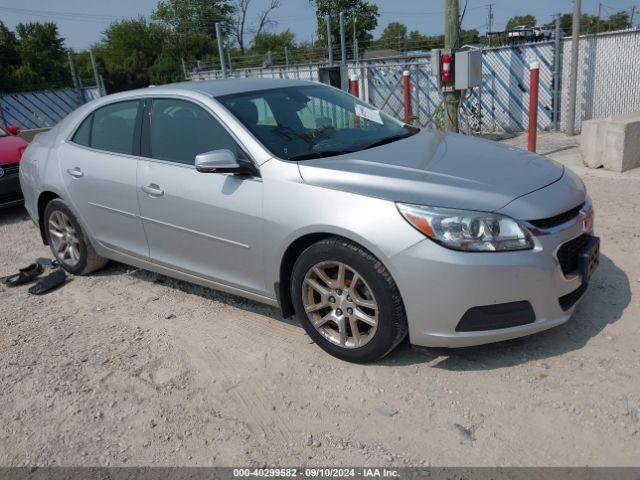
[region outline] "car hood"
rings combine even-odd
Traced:
[[[5,137],[0,137],[0,166],[18,163],[20,158],[19,149],[29,144],[23,139],[19,137],[10,135]]]
[[[307,184],[406,203],[453,208],[487,211],[495,211],[508,204],[517,198],[554,183],[562,177],[564,170],[563,166],[547,158],[512,147],[475,137],[428,130],[423,130],[411,137],[378,147],[339,156],[302,161],[298,163],[301,176]]]

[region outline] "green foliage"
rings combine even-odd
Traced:
[[[45,23],[21,23],[17,25],[15,33],[8,30],[4,24],[0,23],[0,92],[7,92],[36,90],[59,87],[68,85],[70,81],[67,65],[66,51],[63,46],[64,40],[59,36],[56,24],[51,22]]]
[[[263,33],[256,35],[256,36],[249,52],[250,55],[261,54],[265,54],[269,51],[274,52],[283,52],[285,47],[291,50],[293,50],[295,44],[294,40],[296,36],[288,29],[280,33]]]
[[[401,51],[407,49],[407,26],[398,22],[392,22],[386,26],[376,44],[377,48],[388,49],[393,49]]]
[[[628,12],[624,11],[620,11],[611,15],[607,18],[601,18],[599,21],[597,16],[584,13],[580,15],[580,34],[589,34],[620,30],[626,29],[631,27],[630,17]],[[572,23],[573,19],[572,14],[567,13],[560,16],[560,26],[566,35],[570,35],[572,31]],[[543,25],[548,29],[555,29],[555,20]]]
[[[536,19],[532,14],[523,15],[515,16],[509,19],[506,25],[506,30],[511,30],[517,26],[529,26],[531,27],[536,26]]]
[[[325,16],[331,13],[331,32],[334,45],[339,45],[339,12],[344,12],[346,37],[349,39],[348,43],[351,43],[353,35],[353,27],[354,17],[356,22],[355,26],[356,36],[360,48],[363,49],[370,43],[373,37],[371,32],[377,27],[377,18],[379,17],[378,6],[363,0],[309,0],[310,3],[316,6],[316,11],[318,34],[320,45],[325,46],[327,42],[326,34],[327,30]]]
[[[225,32],[230,31],[234,9],[228,0],[160,0],[151,18],[176,34],[197,33],[215,37],[215,23],[221,23]]]
[[[20,65],[20,56],[18,52],[18,42],[15,34],[11,31],[0,21],[0,92],[7,92],[12,91],[13,78],[15,71]]]

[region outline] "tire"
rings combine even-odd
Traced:
[[[102,268],[107,264],[108,260],[98,255],[91,244],[76,217],[62,199],[55,199],[48,203],[45,209],[43,218],[45,234],[54,256],[61,266],[70,273],[77,275],[84,275]],[[56,246],[61,244],[56,235],[61,231],[76,233],[68,238],[72,238],[71,242],[75,245],[72,251],[77,252],[77,260],[64,252],[57,251]],[[63,219],[67,218],[68,222]]]
[[[408,329],[405,310],[398,288],[385,266],[371,253],[355,243],[340,237],[329,237],[309,246],[298,258],[293,267],[291,282],[291,296],[297,317],[307,333],[324,351],[340,359],[356,363],[366,363],[381,359],[393,350],[406,336]],[[344,288],[337,288],[342,277]],[[341,276],[341,263],[345,267]],[[360,318],[366,318],[368,323],[362,322]],[[375,308],[367,307],[375,304]]]

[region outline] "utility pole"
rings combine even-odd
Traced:
[[[454,49],[458,48],[459,40],[459,4],[458,0],[445,0],[445,40],[444,45],[445,49]],[[459,132],[459,119],[460,91],[444,92],[445,113],[444,118],[445,130],[451,132]]]
[[[102,91],[100,79],[93,49],[89,49],[90,58],[92,65],[93,73],[95,81],[96,87],[98,91],[99,96],[103,96],[103,91]]]
[[[489,34],[492,32],[493,18],[493,11],[492,9],[493,5],[491,2],[488,6],[488,34],[489,32],[488,39],[488,46],[491,47],[492,36]]]
[[[575,120],[576,100],[577,84],[579,39],[580,15],[581,4],[580,0],[574,0],[573,9],[572,38],[571,63],[570,75],[569,94],[569,100],[567,112],[567,135],[571,136],[575,135]]]
[[[289,64],[289,58],[288,49],[285,45],[284,49],[285,59],[285,64],[288,68]]]
[[[70,72],[72,78],[72,82],[79,103],[84,103],[83,97],[78,80],[75,63],[74,53],[72,49],[68,49],[68,57]]]
[[[634,25],[633,22],[635,14],[636,7],[635,5],[631,8],[630,19],[630,25],[632,29]]]
[[[341,11],[339,14],[340,41],[341,43],[341,65],[346,67],[346,49],[345,32],[344,13]]]
[[[222,78],[225,79],[227,78],[226,66],[225,65],[224,54],[222,42],[222,36],[220,27],[220,23],[216,23],[215,26],[217,42],[218,43],[219,57],[221,66]]]
[[[600,29],[601,11],[602,7],[602,3],[599,3],[598,6],[598,11],[596,23],[596,34],[599,34]]]
[[[327,29],[327,40],[328,56],[328,60],[329,66],[333,66],[333,47],[332,42],[331,19],[331,15],[326,15],[325,18]]]

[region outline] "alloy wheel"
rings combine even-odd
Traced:
[[[335,345],[348,349],[361,347],[368,343],[373,337],[376,331],[378,323],[379,307],[371,289],[363,277],[353,268],[343,262],[335,261],[325,261],[316,264],[309,269],[303,280],[302,299],[305,312],[314,327],[322,336]]]
[[[56,210],[50,214],[48,225],[49,236],[52,247],[58,259],[65,264],[71,267],[76,266],[80,260],[80,244],[77,233],[68,216],[60,210]]]

